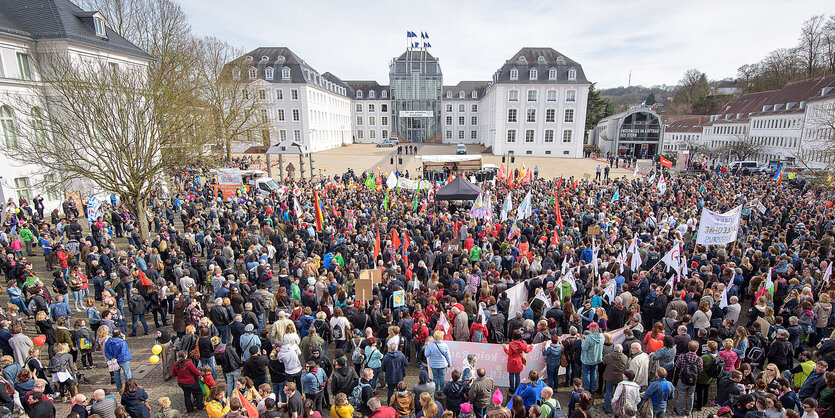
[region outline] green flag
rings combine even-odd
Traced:
[[[385,192],[385,196],[383,206],[383,210],[388,209],[389,196],[389,192],[387,188],[386,188]]]
[[[414,213],[417,209],[418,205],[418,196],[420,192],[420,188],[422,180],[423,179],[419,180],[418,186],[415,192],[413,200],[413,211]]]
[[[374,187],[374,183],[373,176],[369,174],[366,179],[365,184],[367,187],[373,189]]]

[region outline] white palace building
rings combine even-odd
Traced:
[[[430,54],[426,48],[411,48],[391,60],[389,86],[370,80],[342,80],[330,73],[318,71],[287,47],[262,47],[251,51],[239,58],[250,64],[240,75],[250,77],[262,100],[269,127],[269,143],[295,142],[308,151],[314,152],[354,143],[376,143],[389,138],[411,143],[451,143],[482,144],[498,155],[506,154],[582,158],[587,98],[590,85],[580,64],[550,48],[522,48],[502,65],[488,81],[462,81],[455,85],[444,85],[439,59]]]

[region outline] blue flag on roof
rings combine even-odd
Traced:
[[[421,39],[425,39],[425,35],[423,31],[421,31]]]

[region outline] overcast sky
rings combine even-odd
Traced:
[[[758,61],[773,49],[797,44],[801,23],[814,14],[833,13],[832,2],[820,0],[792,2],[766,0],[680,1],[499,1],[495,0],[439,1],[372,1],[180,0],[197,34],[212,34],[248,50],[263,46],[287,46],[322,74],[328,70],[344,80],[376,80],[387,85],[389,62],[406,48],[406,30],[429,32],[432,54],[440,59],[445,85],[455,84],[463,80],[488,80],[503,63],[524,46],[551,47],[581,64],[589,80],[604,88],[627,85],[630,69],[633,85],[676,84],[688,68],[699,68],[711,79],[734,77],[739,66]]]

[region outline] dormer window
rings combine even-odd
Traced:
[[[288,67],[284,67],[282,70],[282,79],[289,80],[290,78],[290,70]]]
[[[546,62],[546,60],[544,56],[539,56],[537,60],[538,63],[541,64],[545,64]]]
[[[250,67],[248,71],[248,75],[249,79],[255,79],[257,76],[257,69],[254,67]]]
[[[265,62],[269,61],[269,57],[267,56],[262,56],[260,62],[263,63],[267,63]]]
[[[356,98],[360,99],[363,98],[363,92],[361,90],[357,90],[356,93]]]
[[[552,68],[552,69],[549,70],[548,76],[549,80],[556,80],[557,78],[557,70]]]
[[[265,71],[265,76],[267,80],[273,80],[274,76],[274,69],[270,67],[267,67]]]
[[[382,98],[387,98],[388,96],[387,90],[382,90],[381,95]]]
[[[521,56],[518,58],[518,62],[522,64],[528,63],[527,62],[525,56]]]
[[[532,80],[537,80],[538,78],[538,71],[535,69],[531,69],[529,72],[529,79]]]
[[[478,97],[477,93],[478,92],[474,90],[471,94],[471,98],[476,99]]]
[[[576,80],[576,70],[574,69],[570,69],[568,72],[568,79],[574,81],[572,80]]]
[[[513,80],[518,80],[518,70],[514,68],[510,70],[510,79]]]
[[[277,63],[281,64],[285,62],[285,57],[280,55],[280,56],[277,57]]]
[[[565,60],[563,56],[558,56],[556,60],[556,63],[560,65],[564,65],[566,61]]]
[[[370,92],[369,90],[368,96],[370,99],[374,99],[376,95],[375,92],[376,91],[371,90]]]
[[[253,61],[253,57],[251,56],[246,56],[245,58],[245,62],[250,63]]]
[[[465,98],[465,92],[463,91],[459,91],[459,93],[458,97],[461,99]]]
[[[232,78],[235,80],[240,80],[241,76],[241,70],[238,68],[234,68],[232,71]]]
[[[449,89],[446,93],[446,97],[448,98],[452,98],[452,93]]]
[[[93,17],[94,28],[95,30],[96,36],[105,38],[107,37],[106,32],[105,20],[104,20],[103,16],[96,12]]]

